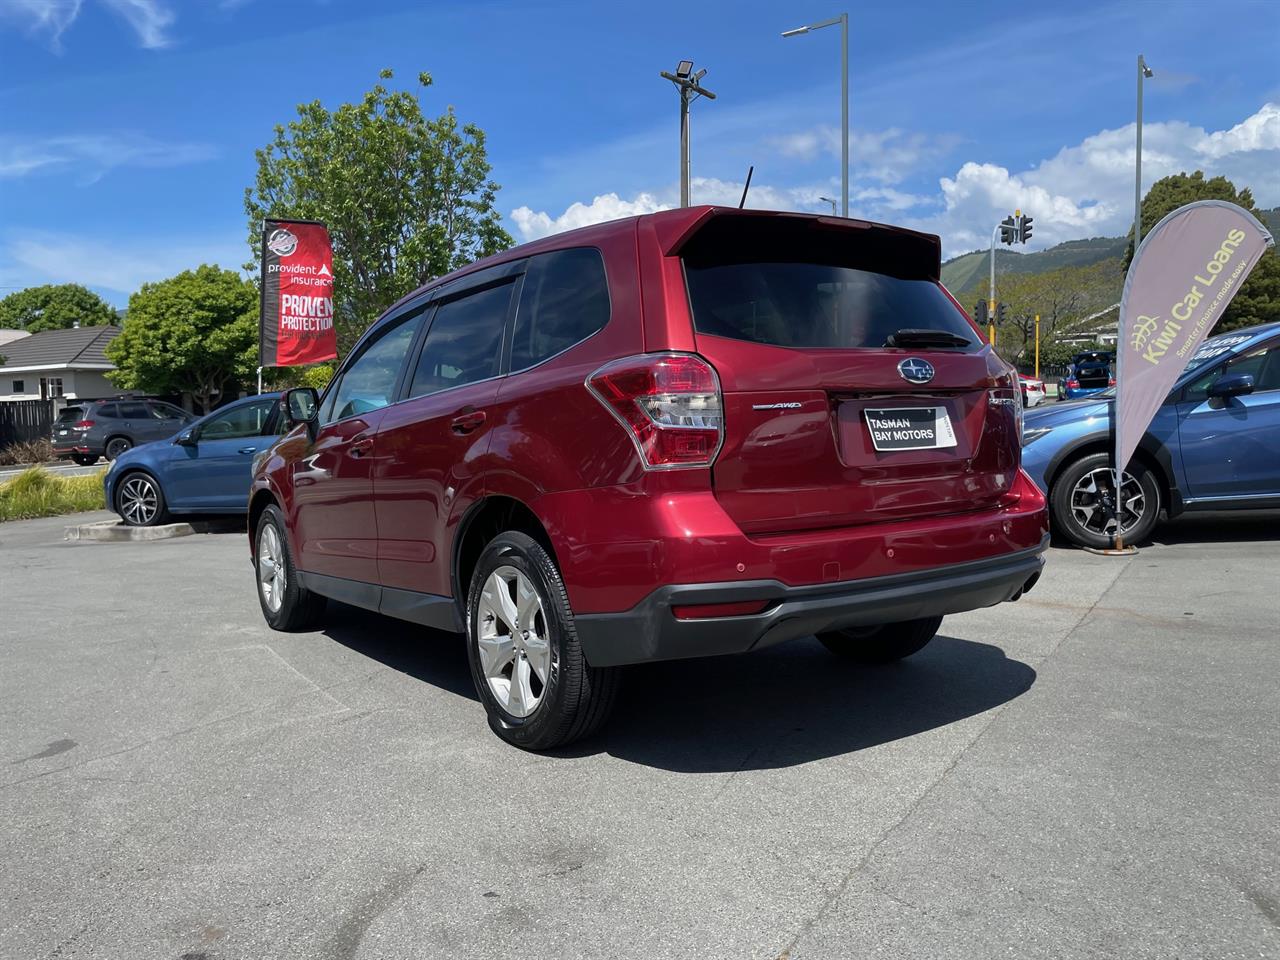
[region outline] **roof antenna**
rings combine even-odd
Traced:
[[[739,210],[744,207],[751,181],[754,168],[752,164],[749,169],[741,199],[739,205]]]

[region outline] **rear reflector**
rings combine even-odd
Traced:
[[[717,376],[713,368],[702,358],[691,354],[662,353],[633,356],[607,364],[589,377],[585,385],[628,431],[646,469],[669,469],[710,466],[719,450],[723,435],[723,405]]]
[[[762,612],[769,603],[765,600],[759,601],[745,601],[711,604],[676,606],[671,609],[676,618],[685,620],[727,617],[751,615]]]

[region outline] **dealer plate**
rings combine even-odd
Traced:
[[[874,448],[878,451],[937,449],[955,447],[957,442],[947,409],[943,407],[911,407],[907,408],[866,408],[863,412]]]

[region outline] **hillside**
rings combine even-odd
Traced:
[[[1025,254],[1003,245],[996,250],[996,276],[1008,274],[1038,275],[1060,268],[1088,266],[1110,258],[1123,258],[1127,242],[1127,237],[1099,238],[1068,241],[1042,251]],[[958,256],[943,264],[941,272],[942,281],[953,294],[963,302],[986,295],[989,281],[990,250],[980,250]],[[1258,211],[1260,218],[1269,231],[1280,240],[1280,207]]]
[[[1001,246],[996,252],[996,270],[998,276],[1006,274],[1039,274],[1065,267],[1088,266],[1106,259],[1123,256],[1127,238],[1119,237],[1068,241],[1045,250],[1026,254]],[[969,296],[984,296],[989,280],[989,251],[975,251],[950,260],[942,266],[942,280],[951,292],[964,302]]]

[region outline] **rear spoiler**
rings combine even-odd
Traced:
[[[654,225],[660,245],[666,256],[678,256],[697,263],[769,261],[780,262],[817,262],[873,271],[905,279],[940,281],[941,245],[939,236],[867,221],[826,216],[717,207],[678,211],[685,216],[654,215]]]

